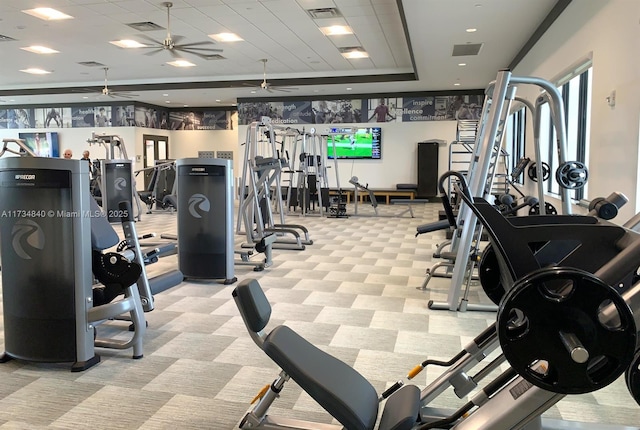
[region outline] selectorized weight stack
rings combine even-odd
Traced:
[[[235,283],[234,268],[233,202],[233,184],[232,161],[223,159],[185,158],[176,161],[178,206],[178,244],[179,268],[186,278],[223,279],[225,284]]]
[[[5,350],[1,362],[13,358],[36,362],[73,362],[72,371],[84,370],[99,362],[99,357],[94,354],[93,328],[88,319],[88,311],[91,307],[92,281],[90,203],[88,163],[78,160],[26,157],[0,159],[0,223],[4,327]]]

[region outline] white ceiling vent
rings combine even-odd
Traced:
[[[337,8],[319,8],[315,9],[308,9],[307,12],[313,19],[322,19],[333,18],[342,16]]]
[[[452,56],[473,56],[478,55],[483,45],[482,42],[478,44],[462,44],[454,45],[453,50]]]
[[[88,67],[105,67],[105,65],[101,63],[94,61],[88,61],[84,62],[79,62],[78,64]]]
[[[222,60],[227,58],[219,54],[212,54],[210,55],[206,55],[206,60]]]
[[[136,22],[138,23],[133,23],[125,24],[128,26],[138,31],[144,32],[149,31],[163,30],[165,28],[161,26],[152,22]]]

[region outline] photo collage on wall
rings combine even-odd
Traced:
[[[220,110],[172,110],[169,115],[169,129],[174,130],[233,130],[232,117],[232,111]]]
[[[236,110],[224,110],[176,111],[148,105],[131,104],[127,105],[76,106],[69,107],[59,106],[29,108],[0,108],[0,129],[25,129],[34,128],[51,129],[97,127],[142,127],[159,129],[188,130],[233,130],[233,115]]]
[[[234,120],[239,125],[246,125],[268,116],[274,124],[327,124],[381,122],[403,122],[478,119],[481,115],[484,96],[480,94],[461,94],[405,97],[380,97],[364,99],[344,99],[296,101],[240,102],[237,109],[238,116],[235,120],[235,110],[213,109],[167,109],[155,106],[138,104],[64,107],[12,108],[0,109],[0,129],[44,128],[49,129],[92,127],[141,127],[172,130],[234,130]]]
[[[0,128],[5,129],[15,129],[30,128],[34,127],[34,109],[28,109],[18,108],[16,109],[0,109]]]
[[[445,95],[441,96],[399,97],[384,97],[365,99],[347,99],[279,102],[242,102],[238,104],[239,124],[247,125],[255,121],[260,121],[263,116],[269,117],[274,124],[325,124],[348,123],[438,121],[442,120],[479,119],[484,99],[484,95]]]
[[[86,127],[109,127],[113,125],[112,110],[112,106],[99,106],[97,107],[71,107],[71,117],[72,119],[71,124],[73,128]]]

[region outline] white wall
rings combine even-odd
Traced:
[[[456,138],[457,121],[434,121],[428,122],[369,124],[340,124],[341,127],[365,127],[374,125],[382,127],[382,133],[381,160],[338,160],[338,171],[341,188],[348,188],[352,187],[347,181],[353,176],[357,176],[362,184],[367,184],[372,188],[395,188],[397,183],[417,183],[417,143],[421,141],[436,139],[444,140],[447,144]],[[439,175],[448,170],[448,145],[442,145],[439,149]],[[337,187],[337,182],[333,161],[329,160],[328,178],[330,187]],[[238,133],[238,143],[245,143],[247,126],[240,126]],[[242,175],[242,166],[236,166],[236,178]],[[239,159],[243,156],[243,146],[238,148]],[[322,134],[325,130],[323,126],[318,126],[317,131]]]
[[[593,85],[590,127],[590,152],[587,164],[590,173],[588,192],[590,199],[617,191],[624,193],[630,200],[617,218],[617,222],[623,222],[640,210],[640,203],[638,183],[639,174],[640,78],[639,56],[640,28],[640,3],[636,0],[580,0],[572,2],[513,72],[516,76],[536,76],[547,79],[552,79],[580,59],[592,54],[593,62]],[[614,89],[616,93],[616,107],[607,106],[606,98]],[[533,155],[532,145],[528,145],[529,157]]]
[[[396,123],[375,124],[382,126],[382,160],[338,160],[338,168],[340,184],[344,188],[350,188],[348,181],[352,176],[357,176],[362,184],[367,184],[373,188],[395,188],[398,183],[417,183],[417,142],[438,139],[447,142],[439,148],[439,168],[438,176],[448,170],[448,144],[456,138],[457,121],[433,121],[431,122]],[[176,131],[131,127],[113,127],[105,129],[77,128],[47,129],[59,133],[61,154],[67,147],[72,150],[75,158],[81,158],[84,149],[90,150],[92,159],[105,157],[103,147],[89,146],[86,142],[94,130],[98,135],[103,132],[120,136],[125,142],[129,157],[134,160],[134,170],[142,168],[141,159],[144,153],[143,134],[166,136],[169,138],[169,156],[176,159],[180,158],[197,157],[199,151],[205,150],[224,151],[234,151],[234,177],[239,178],[242,174],[242,162],[247,126],[239,126],[237,130],[187,131]],[[27,129],[23,130],[0,130],[0,138],[10,137],[17,138],[19,132],[44,131],[41,129]],[[328,174],[330,187],[336,187],[337,183],[332,160]],[[346,127],[359,125],[355,124],[340,124]],[[372,126],[371,123],[358,126]]]

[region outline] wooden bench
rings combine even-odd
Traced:
[[[415,199],[416,192],[415,190],[407,189],[397,190],[399,189],[368,189],[373,192],[373,193],[376,198],[381,197],[385,197],[385,203],[388,205],[391,201],[391,197],[402,197],[406,199],[413,200]],[[366,192],[359,192],[359,202],[361,203],[368,199],[368,196]]]

